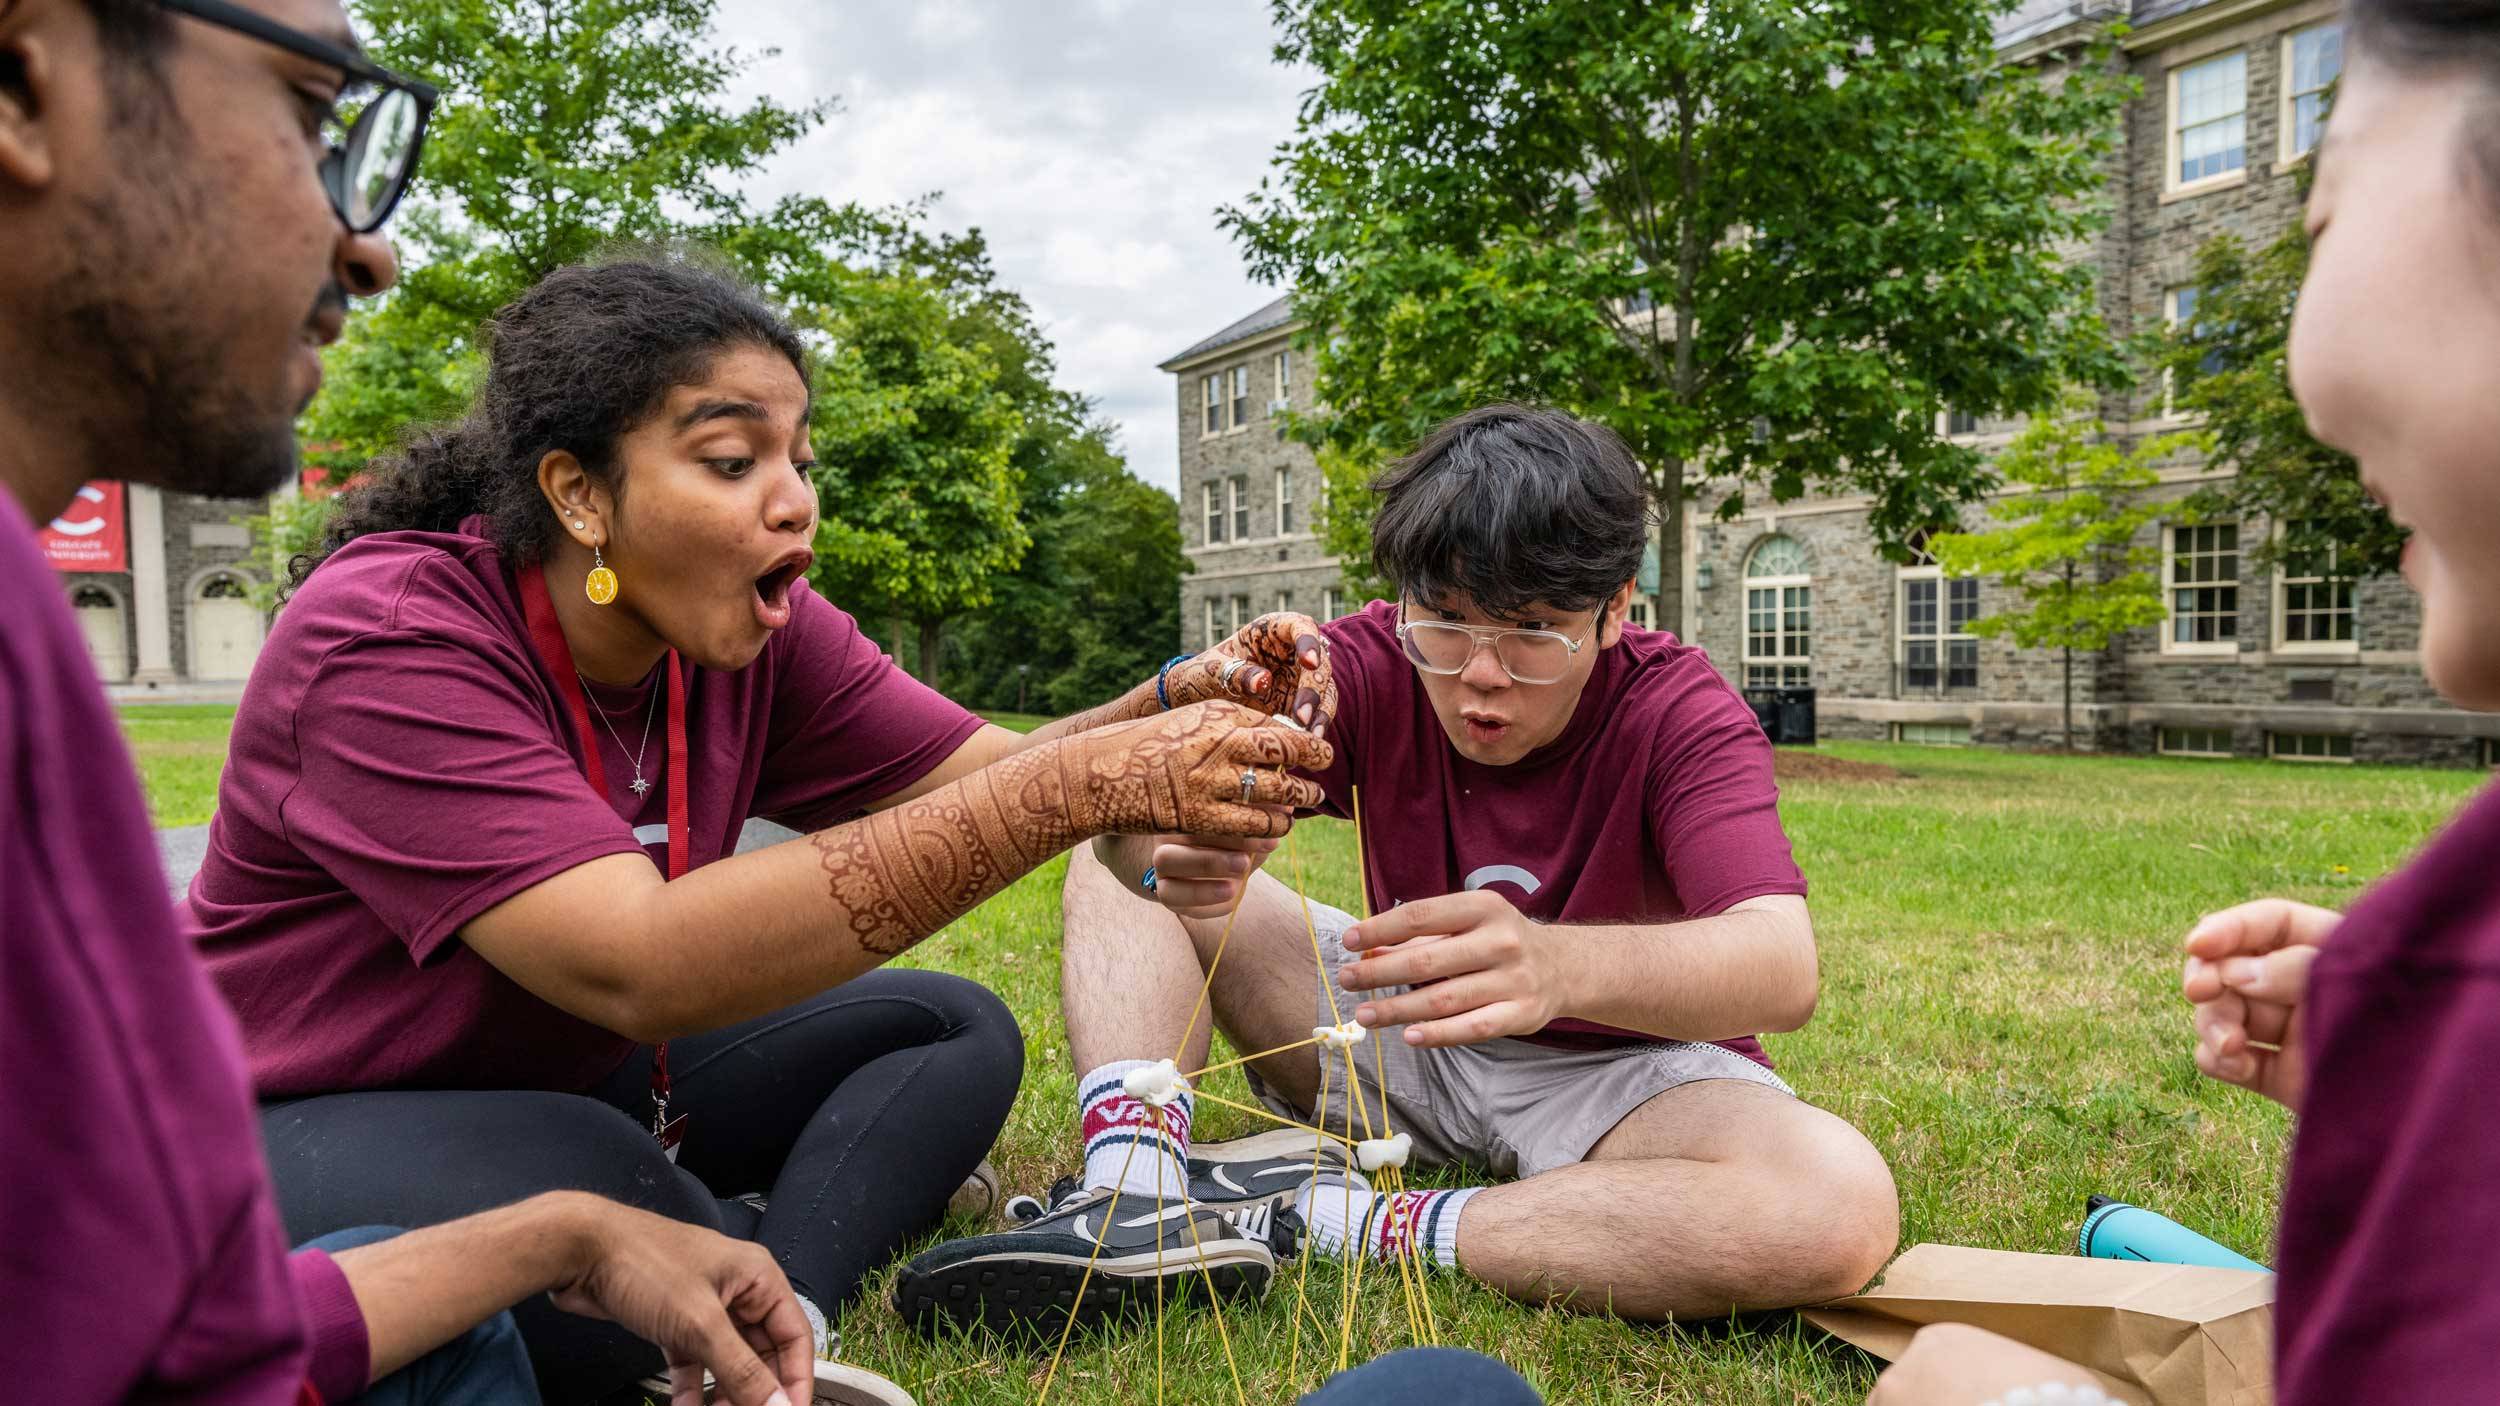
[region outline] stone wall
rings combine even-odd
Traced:
[[[1176,371],[1180,445],[1179,497],[1184,550],[1194,569],[1181,583],[1181,631],[1184,648],[1204,649],[1230,633],[1234,600],[1246,600],[1244,619],[1282,607],[1320,618],[1326,590],[1342,590],[1342,574],[1313,529],[1322,487],[1320,470],[1308,446],[1283,438],[1269,403],[1278,398],[1273,358],[1290,343],[1286,328],[1221,349]],[[1201,378],[1238,366],[1250,370],[1249,415],[1244,425],[1231,426],[1213,435],[1205,435]],[[1203,486],[1212,481],[1226,497],[1226,540],[1210,544]],[[1249,524],[1247,536],[1235,536],[1227,483],[1237,477],[1245,479]],[[1289,470],[1294,531],[1279,533],[1278,471]],[[1295,408],[1309,408],[1308,372],[1297,354],[1288,399]],[[1217,631],[1209,635],[1207,602],[1218,604]],[[1340,613],[1362,603],[1340,599]]]

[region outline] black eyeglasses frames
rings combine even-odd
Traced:
[[[345,46],[299,31],[227,0],[157,0],[162,7],[340,69],[375,91],[351,119],[333,119],[334,129],[319,168],[322,184],[341,220],[355,233],[369,233],[384,224],[414,178],[428,120],[440,94],[433,85],[382,67]]]

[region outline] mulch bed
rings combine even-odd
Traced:
[[[1800,781],[1852,783],[1876,783],[1904,780],[1904,773],[1889,765],[1846,759],[1802,748],[1781,747],[1774,749],[1776,779],[1781,782]]]

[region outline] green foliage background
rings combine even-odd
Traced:
[[[1057,385],[1052,349],[1020,297],[999,285],[980,233],[933,233],[930,202],[881,211],[795,196],[761,209],[739,192],[742,180],[838,110],[831,99],[794,106],[768,96],[738,106],[728,96],[762,57],[714,41],[717,0],[595,0],[562,6],[507,0],[356,0],[357,21],[377,57],[444,88],[417,185],[393,230],[404,263],[400,287],[357,312],[326,358],[326,388],[301,425],[307,460],[345,483],[414,427],[457,417],[483,371],[476,331],[487,316],[551,270],[623,243],[694,243],[719,250],[789,310],[815,353],[813,432],[822,518],[815,583],[913,667],[975,705],[1006,706],[1025,696],[1092,702],[1143,677],[1176,646],[1180,551],[1172,499],[1132,477],[1090,403]],[[273,574],[318,542],[329,504],[318,491],[248,521]]]

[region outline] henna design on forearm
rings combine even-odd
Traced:
[[[1283,808],[1313,808],[1320,800],[1317,785],[1285,769],[1324,767],[1330,759],[1323,741],[1260,724],[1262,715],[1235,705],[1211,704],[1103,729],[1020,752],[911,802],[810,836],[832,900],[854,942],[883,959],[900,954],[1052,856],[1093,835],[1111,832],[1175,832],[1201,834],[1281,834],[1290,820]],[[1243,804],[1238,777],[1246,770],[1256,775],[1252,804]]]

